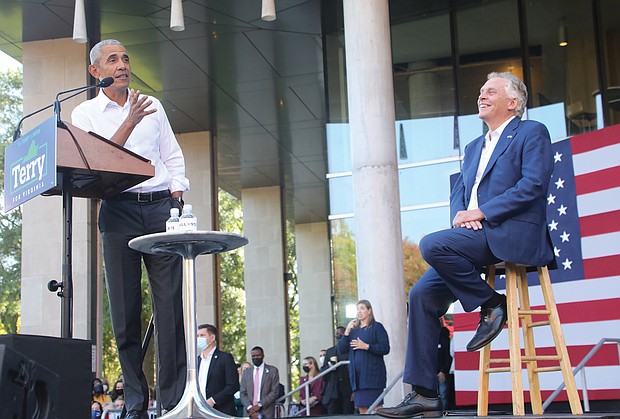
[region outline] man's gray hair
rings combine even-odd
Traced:
[[[90,54],[90,61],[91,65],[96,65],[101,57],[103,51],[103,47],[107,45],[123,45],[120,41],[113,39],[107,39],[99,42],[91,49]]]
[[[517,99],[517,106],[515,110],[517,116],[522,118],[528,99],[528,94],[526,86],[520,78],[509,72],[492,72],[488,74],[487,79],[489,79],[497,77],[505,79],[507,82],[505,86],[507,95],[511,99]]]

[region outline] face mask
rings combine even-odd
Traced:
[[[253,366],[259,367],[263,362],[263,358],[252,358],[252,363],[255,365]]]
[[[325,358],[325,356],[320,356],[319,360],[319,364],[322,365],[323,365]]]
[[[103,392],[107,392],[109,390],[109,386],[107,384],[103,384]]]
[[[310,367],[308,366],[304,366],[302,367],[304,372],[308,373],[310,371]]]
[[[342,335],[339,334],[335,335],[336,340],[338,341],[344,336]]]
[[[117,396],[122,396],[124,392],[124,390],[122,389],[115,389],[115,392]]]
[[[91,419],[97,419],[101,417],[101,412],[97,410],[92,410],[91,413]]]
[[[95,384],[93,387],[93,392],[97,394],[100,394],[104,392],[104,389],[102,384]]]
[[[199,351],[200,352],[204,351],[207,347],[208,346],[207,339],[204,337],[198,337],[197,340],[197,347]]]

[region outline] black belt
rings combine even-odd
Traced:
[[[131,200],[135,201],[139,203],[146,203],[166,198],[170,198],[171,194],[169,190],[161,190],[163,191],[145,192],[137,192],[139,193],[127,192],[121,193],[111,199],[126,200]]]

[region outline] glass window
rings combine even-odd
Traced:
[[[542,2],[538,0],[528,0],[526,4],[531,82],[529,89],[531,110],[537,107],[561,103],[565,113],[565,130],[568,135],[574,135],[597,128],[595,96],[593,94],[598,88],[591,2],[576,0],[549,0]],[[538,119],[530,113],[530,119]]]
[[[329,178],[330,213],[330,215],[350,214],[354,212],[354,201],[353,180],[352,176],[345,176],[341,177]]]
[[[403,238],[418,245],[421,238],[430,233],[443,229],[450,228],[450,210],[448,205],[445,206],[408,211],[401,212],[401,221]]]
[[[454,89],[452,68],[449,15],[447,11],[442,13],[419,19],[410,20],[393,24],[391,33],[394,70],[394,82],[396,119],[412,119],[448,115],[453,115],[455,110],[454,101]]]
[[[346,326],[347,321],[346,312],[347,306],[356,304],[358,297],[356,272],[355,223],[353,218],[331,220],[331,226],[332,256],[333,260],[332,264],[334,283],[334,310],[336,314],[336,325],[341,325]]]
[[[399,170],[400,199],[401,207],[415,206],[449,201],[450,189],[449,177],[454,173],[458,173],[460,169],[459,160],[456,161],[404,169]]]
[[[457,19],[459,58],[459,115],[477,114],[477,99],[480,87],[485,83],[487,74],[493,71],[509,71],[523,79],[521,63],[519,27],[517,2],[512,0],[500,0],[502,1],[482,2],[476,6],[462,9],[457,11]],[[470,140],[467,136],[464,140]]]
[[[402,164],[459,156],[458,144],[455,144],[454,135],[454,116],[448,116],[446,117],[441,117],[405,120],[396,122],[397,148],[399,156],[398,164]]]
[[[331,173],[346,172],[351,171],[351,154],[350,133],[349,124],[342,123],[338,124],[327,124],[326,129],[327,144],[328,172]]]

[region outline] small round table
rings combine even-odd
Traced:
[[[194,231],[190,232],[170,233],[156,233],[135,238],[128,243],[132,249],[145,253],[154,254],[175,254],[183,257],[184,303],[185,332],[187,353],[187,378],[183,396],[175,408],[161,417],[166,419],[213,418],[229,418],[208,405],[201,394],[198,385],[196,366],[197,362],[196,343],[197,338],[196,305],[196,286],[195,259],[198,255],[207,254],[214,254],[229,251],[246,245],[249,241],[246,237],[232,233],[213,231]]]

